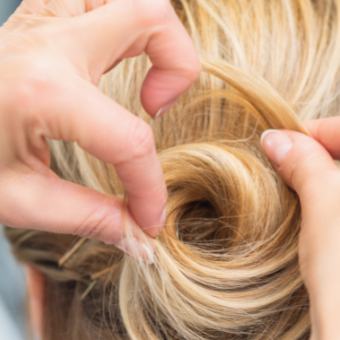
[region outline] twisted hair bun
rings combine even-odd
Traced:
[[[243,339],[254,339],[261,334],[268,336],[278,332],[286,335],[282,339],[297,339],[307,331],[309,326],[308,311],[300,308],[308,305],[307,296],[299,273],[297,247],[300,218],[298,201],[294,193],[285,187],[270,168],[265,166],[252,147],[241,147],[232,143],[199,143],[178,146],[164,151],[160,157],[163,167],[169,194],[168,203],[169,216],[166,226],[157,243],[157,263],[153,268],[136,267],[133,260],[125,264],[120,283],[122,289],[120,302],[124,321],[134,339],[162,339],[161,333],[171,334],[171,339],[225,339],[232,334],[239,335],[243,333]]]
[[[154,121],[147,116],[137,98],[150,62],[145,55],[124,62],[102,78],[100,89],[151,125],[168,187],[168,218],[165,228],[155,241],[156,260],[154,265],[148,265],[127,256],[113,246],[106,245],[94,240],[81,240],[71,235],[54,235],[37,231],[6,229],[6,234],[12,245],[15,256],[21,261],[40,270],[46,277],[46,302],[44,318],[44,340],[51,340],[214,340],[299,340],[308,340],[310,327],[308,296],[299,273],[298,240],[301,219],[298,198],[283,182],[268,162],[261,149],[259,138],[263,130],[286,128],[304,132],[299,120],[337,115],[340,102],[340,57],[340,0],[244,0],[172,0],[174,7],[201,54],[203,71],[200,78],[166,115]],[[124,190],[112,166],[98,161],[73,144],[53,141],[51,167],[60,177],[106,193],[124,197]]]

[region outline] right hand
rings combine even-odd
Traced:
[[[340,319],[340,185],[340,170],[332,158],[340,160],[340,117],[336,117],[306,122],[305,126],[311,135],[311,137],[296,132],[284,130],[270,130],[263,135],[262,146],[278,172],[289,186],[295,190],[299,196],[302,210],[302,222],[299,243],[299,258],[301,275],[309,292],[311,306],[312,340],[327,340],[340,339],[339,323]]]
[[[122,59],[137,56],[144,52],[148,54],[153,65],[144,82],[141,92],[141,101],[146,111],[154,118],[162,107],[162,114],[197,78],[200,71],[200,61],[192,42],[168,0],[116,0],[112,1],[70,0],[24,0],[18,10],[0,31],[0,223],[13,227],[35,229],[53,232],[73,234],[101,240],[124,248],[124,203],[117,198],[59,179],[49,168],[49,149],[45,138],[75,142],[82,148],[102,161],[113,164],[128,194],[129,216],[132,232],[137,239],[141,235],[134,221],[150,236],[156,236],[164,226],[166,215],[165,210],[167,193],[162,171],[156,152],[151,127],[99,91],[96,86],[103,74],[115,66]]]

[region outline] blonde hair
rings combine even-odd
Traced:
[[[172,0],[174,8],[190,34],[201,56],[203,71],[199,79],[165,116],[154,121],[149,118],[136,98],[150,63],[145,55],[124,62],[102,78],[100,86],[104,92],[146,121],[152,126],[168,189],[168,219],[163,232],[155,241],[156,263],[150,266],[127,256],[113,246],[106,245],[94,240],[86,240],[60,268],[57,263],[77,240],[76,236],[51,234],[35,231],[7,229],[6,233],[13,246],[14,253],[18,259],[39,269],[47,277],[46,294],[45,336],[47,340],[106,339],[196,339],[274,339],[287,340],[308,339],[310,332],[308,296],[300,276],[298,258],[298,238],[301,219],[298,198],[282,181],[265,157],[260,146],[259,136],[267,128],[287,128],[305,132],[298,120],[336,115],[339,106],[340,0]],[[51,142],[53,168],[62,178],[123,198],[124,190],[112,166],[98,161],[74,144]]]

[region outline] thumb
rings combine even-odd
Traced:
[[[151,264],[154,260],[154,249],[152,239],[145,234],[136,223],[122,200],[112,195],[106,195],[86,187],[61,179],[49,169],[40,168],[40,171],[32,171],[26,168],[14,168],[3,170],[0,177],[0,181],[2,192],[0,196],[0,224],[16,228],[40,230],[47,232],[76,235],[87,238],[93,238],[115,246],[129,255],[142,260]]]
[[[323,146],[312,138],[301,133],[285,130],[266,130],[261,137],[261,144],[265,152],[278,172],[282,177],[286,183],[298,193],[300,197],[311,194],[315,188],[315,184],[327,177],[327,173],[338,171],[338,168],[330,155]]]

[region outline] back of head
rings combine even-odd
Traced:
[[[104,339],[168,339],[281,339],[308,339],[310,326],[308,296],[300,276],[297,251],[301,216],[298,199],[274,171],[261,150],[259,136],[267,128],[287,128],[304,132],[299,120],[336,115],[339,102],[340,0],[172,0],[174,8],[190,34],[202,58],[203,71],[200,78],[164,117],[155,121],[150,120],[136,99],[150,62],[145,55],[124,62],[103,78],[100,85],[102,90],[152,126],[168,189],[168,218],[164,231],[155,241],[156,261],[154,265],[147,265],[125,255],[115,247],[87,239],[71,256],[62,257],[79,239],[70,235],[56,235],[35,231],[5,229],[15,255],[21,261],[37,268],[46,276],[45,340]],[[52,141],[52,169],[63,178],[108,193],[124,198],[124,191],[112,166],[98,161],[73,144]]]

